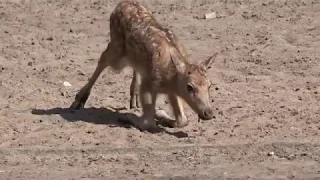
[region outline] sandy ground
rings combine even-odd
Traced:
[[[120,73],[105,70],[95,87],[84,110],[72,113],[68,108],[72,102],[77,91],[84,85],[96,66],[100,54],[106,47],[109,40],[109,16],[118,1],[86,0],[0,0],[0,179],[171,179],[316,179],[320,179],[320,3],[316,0],[283,0],[279,1],[263,0],[171,0],[165,1],[149,0],[141,1],[150,8],[161,23],[171,28],[185,45],[191,61],[196,62],[204,59],[218,51],[220,55],[208,73],[215,86],[211,90],[211,96],[216,116],[214,120],[199,123],[195,114],[187,106],[187,114],[191,125],[182,129],[164,128],[162,132],[151,134],[117,122],[118,113],[125,113],[127,109],[116,112],[111,108],[129,108],[129,85],[132,77],[130,68]],[[202,19],[203,14],[215,11],[217,18],[208,20]],[[164,98],[159,101],[158,106],[169,111],[169,107]],[[63,87],[64,80],[70,82],[72,87]]]

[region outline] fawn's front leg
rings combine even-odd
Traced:
[[[184,102],[181,98],[176,95],[172,94],[170,94],[169,97],[170,102],[173,109],[174,115],[177,121],[173,122],[172,127],[176,127],[180,128],[184,127],[188,125],[188,120],[184,112],[184,106],[183,108]]]
[[[157,110],[155,115],[156,119],[161,123],[159,124],[164,124],[172,128],[180,128],[184,127],[188,125],[188,120],[184,113],[183,104],[184,104],[182,99],[179,97],[173,94],[170,94],[169,97],[170,102],[174,113],[175,119],[174,119],[170,116],[163,110]]]

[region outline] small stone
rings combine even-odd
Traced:
[[[301,156],[307,156],[309,154],[306,153],[302,153]]]
[[[140,172],[144,174],[146,174],[147,173],[145,169],[141,169]]]
[[[52,41],[53,41],[53,37],[49,37],[45,40]]]
[[[269,151],[268,156],[274,156],[275,153],[274,152],[270,152]]]
[[[85,73],[79,70],[78,73],[78,75],[84,76],[85,74]]]
[[[213,33],[209,35],[211,36],[211,37],[215,39],[219,39],[219,36],[216,34]]]
[[[69,82],[65,81],[64,83],[63,81],[63,85],[66,87],[71,87],[72,86]]]
[[[292,160],[295,159],[295,155],[293,154],[289,155],[287,158],[288,160]]]
[[[215,12],[211,12],[213,13],[208,13],[204,15],[204,19],[213,19],[217,17]]]
[[[6,69],[5,68],[4,66],[0,64],[0,72],[1,72]]]
[[[32,62],[28,62],[27,66],[28,64],[28,66],[32,66]]]

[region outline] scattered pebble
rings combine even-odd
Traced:
[[[208,36],[210,36],[215,39],[219,39],[219,35],[213,33]]]
[[[293,160],[296,156],[293,154],[290,155],[286,158],[289,160]]]
[[[53,41],[53,37],[49,37],[45,40],[52,41]]]
[[[269,151],[268,156],[274,156],[275,153],[274,152],[270,152]]]
[[[4,66],[0,64],[0,72],[1,72],[6,69],[5,68]]]
[[[95,132],[91,130],[87,130],[86,133],[89,134],[94,134]]]
[[[61,97],[62,96],[66,96],[65,92],[61,91],[63,92],[60,92]]]
[[[72,86],[69,82],[65,81],[64,83],[63,81],[63,85],[66,87],[71,87]]]
[[[213,13],[208,13],[204,15],[204,19],[213,19],[217,17],[215,12],[211,12]]]
[[[84,76],[85,74],[85,73],[79,70],[78,73],[78,75]]]
[[[145,169],[141,169],[140,172],[144,174],[146,174],[147,173]]]
[[[309,154],[306,153],[302,153],[301,156],[307,156]]]
[[[28,64],[28,66],[32,66],[32,62],[28,62],[27,66]]]
[[[190,156],[191,157],[186,158],[189,160],[195,159],[194,158]]]

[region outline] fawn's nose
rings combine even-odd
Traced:
[[[202,119],[205,120],[209,120],[213,118],[213,113],[212,109],[208,109],[204,110],[201,116],[198,116]]]

